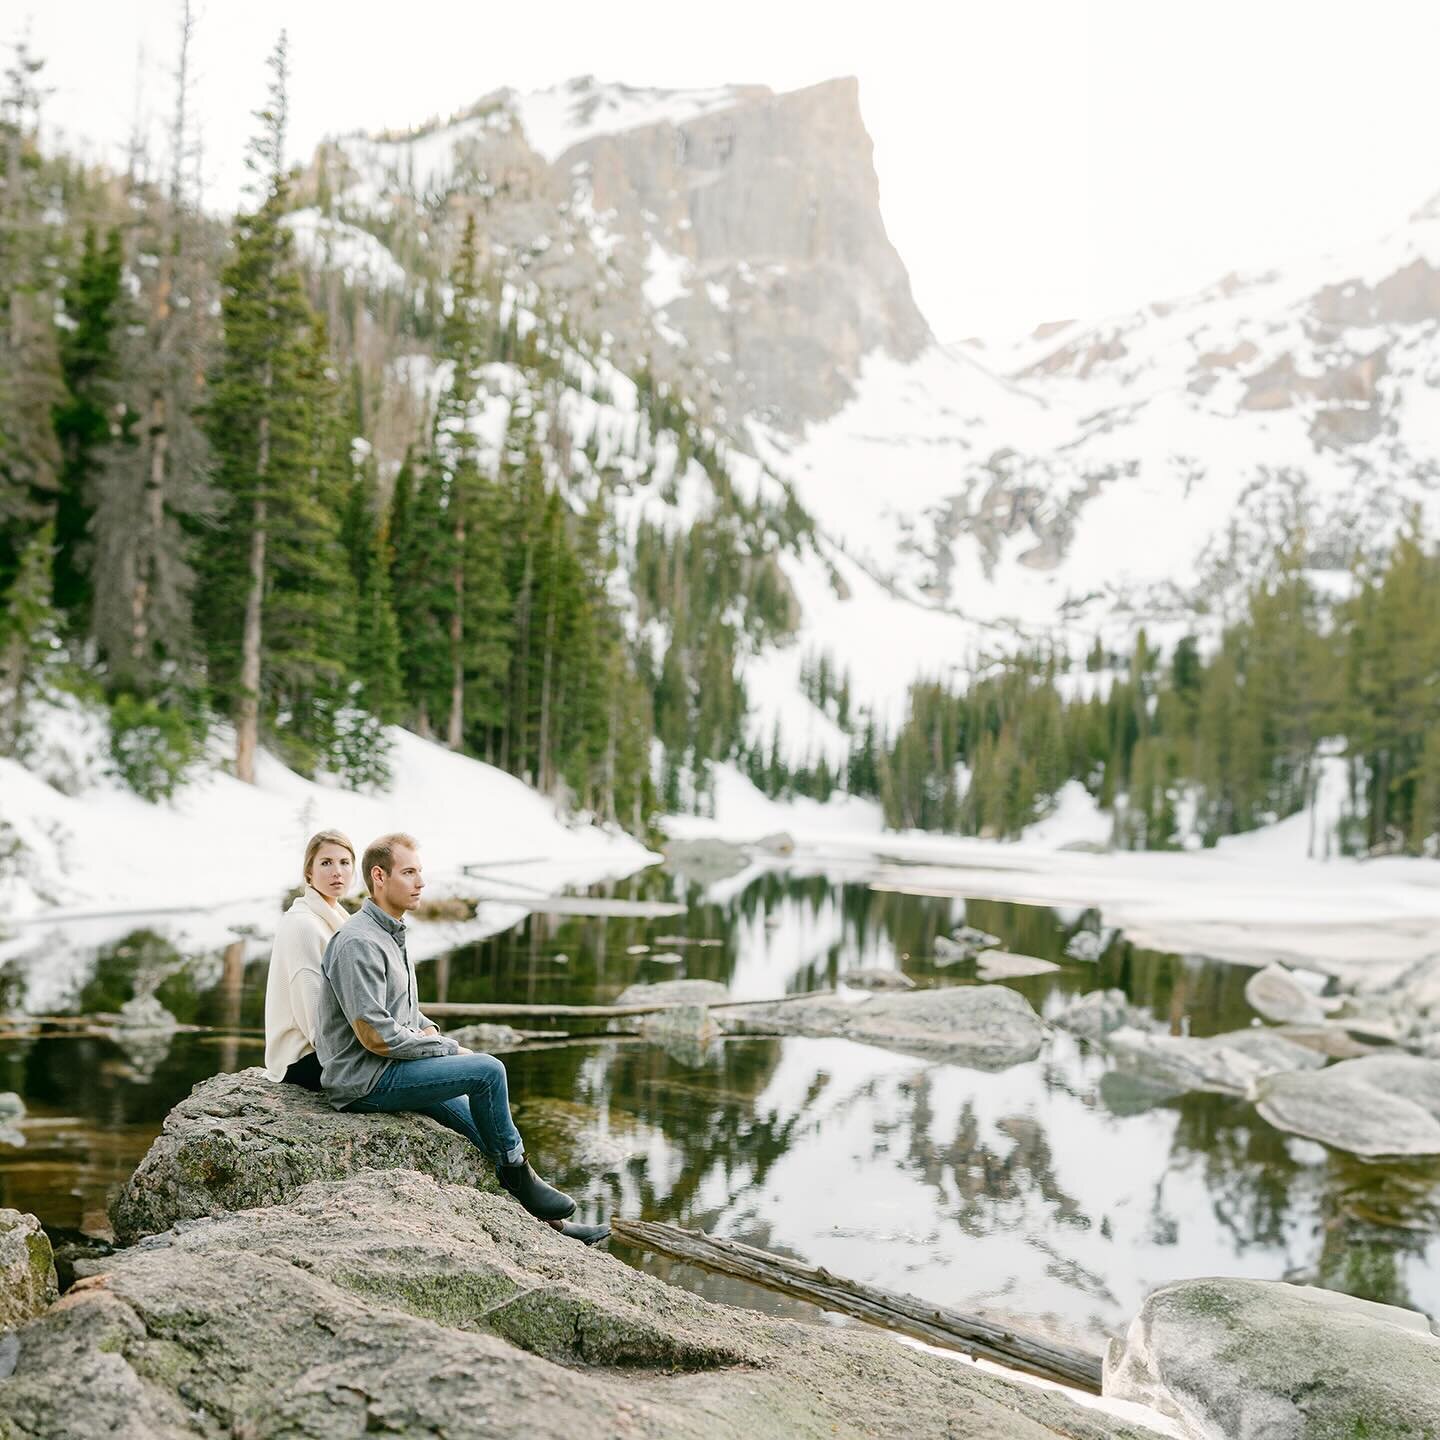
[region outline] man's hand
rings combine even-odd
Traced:
[[[455,1053],[460,1054],[471,1054],[475,1052],[468,1047],[461,1045],[460,1046],[457,1041],[457,1049]]]
[[[439,1034],[440,1032],[437,1026],[432,1024],[427,1026],[420,1031],[420,1034],[425,1035]]]

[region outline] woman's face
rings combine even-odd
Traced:
[[[320,846],[313,859],[308,881],[320,894],[333,902],[348,894],[352,883],[354,862],[350,852],[344,847],[328,842]]]

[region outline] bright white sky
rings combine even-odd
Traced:
[[[787,90],[839,75],[858,75],[890,235],[909,267],[918,301],[940,339],[1021,332],[1044,320],[1097,314],[1196,289],[1228,271],[1368,242],[1440,190],[1440,151],[1435,147],[1435,57],[1440,51],[1440,7],[1431,0],[957,0],[832,0],[828,7],[775,0],[730,0],[710,8],[656,0],[548,0],[541,5],[412,0],[199,0],[199,101],[213,204],[234,203],[251,113],[264,99],[264,59],[282,25],[291,32],[293,153],[302,159],[324,133],[403,126],[459,109],[501,85],[538,89],[575,75],[674,88],[752,81]],[[11,0],[0,39],[11,39],[28,20],[33,47],[48,60],[51,123],[91,152],[118,157],[139,111],[159,141],[169,104],[176,7],[166,0]]]

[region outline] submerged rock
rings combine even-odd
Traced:
[[[981,979],[991,981],[1024,978],[1058,971],[1061,967],[1042,958],[997,951],[988,951],[976,957],[977,974]]]
[[[1366,1158],[1440,1156],[1440,1062],[1413,1057],[1370,1056],[1342,1062],[1321,1071],[1264,1076],[1256,1086],[1257,1108],[1263,1119],[1278,1128]]]
[[[197,1085],[167,1116],[162,1131],[111,1206],[111,1219],[121,1245],[168,1229],[182,1221],[287,1200],[310,1181],[340,1179],[366,1169],[408,1168],[445,1180],[495,1190],[494,1169],[466,1139],[416,1113],[365,1114],[337,1112],[321,1094],[270,1081],[262,1069],[217,1075]]]
[[[325,1440],[379,1432],[400,1436],[632,1436],[635,1440],[888,1435],[973,1440],[1140,1440],[1143,1432],[1064,1397],[903,1345],[865,1328],[813,1326],[713,1304],[557,1235],[504,1199],[401,1169],[304,1186],[288,1203],[199,1222],[108,1258],[105,1268],[20,1332],[18,1367],[0,1386],[0,1433],[29,1440],[98,1440],[102,1436],[302,1436]]]
[[[856,988],[879,990],[909,990],[915,988],[915,982],[908,976],[897,970],[889,970],[876,967],[864,967],[847,970],[840,977],[846,985]]]
[[[1328,1437],[1430,1436],[1440,1434],[1440,1344],[1423,1315],[1319,1289],[1270,1281],[1226,1278],[1186,1280],[1150,1294],[1123,1341],[1112,1340],[1105,1364],[1104,1395],[1145,1404],[1178,1421],[1196,1440],[1323,1440]]]
[[[15,1329],[47,1308],[59,1295],[51,1244],[35,1215],[0,1207],[0,1333]]]
[[[953,987],[874,996],[853,1004],[828,995],[728,1013],[722,1021],[727,1030],[742,1032],[751,1029],[792,1034],[842,1037],[905,1053],[989,1069],[1001,1069],[1035,1057],[1046,1030],[1043,1022],[1025,997],[1005,986]]]
[[[1103,1042],[1121,1065],[1179,1093],[1194,1091],[1246,1096],[1263,1075],[1320,1068],[1324,1063],[1324,1056],[1261,1027],[1252,1028],[1204,1038],[1167,1035],[1122,1028],[1109,1033]]]

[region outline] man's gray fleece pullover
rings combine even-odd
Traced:
[[[420,1033],[433,1024],[419,1009],[415,972],[406,952],[406,926],[369,900],[330,938],[321,961],[324,980],[319,999],[315,1047],[322,1069],[322,1087],[337,1110],[369,1094],[389,1066],[409,1060],[457,1054],[458,1043],[438,1034]]]

